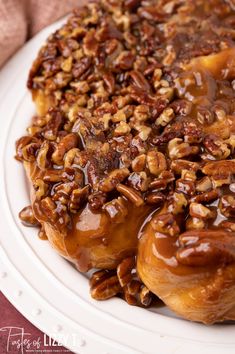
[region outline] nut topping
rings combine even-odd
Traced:
[[[127,258],[122,261],[117,268],[117,275],[120,283],[122,287],[123,287],[128,284],[131,280],[132,279],[132,275],[131,272],[135,265],[135,261],[133,257],[129,257],[131,258]]]
[[[152,150],[153,151],[149,151],[147,155],[147,163],[150,173],[157,176],[162,172],[167,169],[166,159],[165,159],[164,155],[160,152]]]
[[[193,202],[190,205],[190,207],[189,212],[192,217],[200,218],[204,218],[209,219],[207,218],[212,218],[214,217],[214,213],[210,209],[206,207],[201,204]]]
[[[109,175],[100,182],[99,189],[100,190],[103,192],[109,192],[112,190],[130,174],[129,170],[127,168],[123,168],[121,169],[113,170]]]
[[[169,123],[171,122],[174,117],[174,112],[172,108],[166,108],[160,115],[157,119],[156,122],[157,125],[160,125],[164,127],[165,126]]]
[[[175,236],[179,234],[180,230],[178,225],[177,224],[175,219],[171,213],[167,213],[165,214],[157,215],[151,222],[153,229],[158,232],[167,234],[171,236]]]
[[[219,207],[219,208],[222,214],[228,218],[233,217],[235,216],[235,196],[233,195],[224,195],[220,198]]]
[[[126,206],[125,201],[122,197],[118,197],[118,198],[113,200],[110,202],[106,203],[103,207],[107,214],[110,218],[112,222],[116,223],[120,223],[124,222],[127,215],[128,215],[128,211]]]
[[[121,193],[123,195],[129,200],[137,207],[142,206],[140,205],[144,204],[144,201],[138,193],[133,189],[122,184],[118,184],[117,187],[117,191]]]
[[[121,286],[120,284],[117,276],[105,271],[100,271],[95,273],[92,277],[90,281],[91,288],[90,292],[92,297],[97,300],[105,300],[114,296],[121,292]]]
[[[235,181],[235,80],[234,59],[235,55],[234,12],[232,1],[216,0],[203,1],[101,0],[76,9],[64,25],[48,38],[33,64],[28,79],[28,86],[38,109],[27,130],[27,134],[16,142],[16,159],[23,163],[32,186],[32,205],[25,208],[20,212],[20,218],[26,225],[41,226],[40,236],[46,238],[47,232],[49,242],[82,271],[101,269],[90,277],[91,297],[101,300],[119,295],[132,305],[149,306],[154,296],[139,278],[136,269],[136,257],[145,229],[152,228],[152,233],[159,243],[171,242],[173,246],[162,250],[173,254],[167,261],[168,271],[175,261],[173,274],[181,275],[190,267],[190,275],[197,266],[201,267],[199,272],[203,278],[203,267],[207,265],[214,272],[235,261],[234,255]]]
[[[28,207],[23,208],[19,214],[19,217],[24,225],[27,226],[38,226],[39,224],[39,223],[35,217],[33,213],[32,208],[31,206],[26,206]]]
[[[170,141],[168,145],[169,156],[172,160],[176,159],[180,159],[184,157],[186,157],[190,155],[194,155],[198,153],[199,152],[199,148],[196,146],[191,146],[187,143],[184,143],[182,139],[178,138],[175,138]]]

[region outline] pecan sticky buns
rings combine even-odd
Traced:
[[[118,294],[124,297],[128,303],[149,306],[155,294],[182,317],[196,321],[211,323],[235,318],[235,82],[235,7],[231,0],[171,0],[122,0],[101,0],[76,10],[63,27],[50,36],[40,51],[30,71],[28,84],[37,108],[37,114],[33,119],[27,135],[17,141],[15,157],[23,163],[31,185],[31,205],[21,210],[20,217],[27,224],[41,226],[40,237],[47,238],[54,248],[83,272],[96,268],[100,270],[91,277],[91,295],[97,299],[105,299]]]

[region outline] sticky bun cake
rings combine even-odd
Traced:
[[[73,262],[79,271],[97,270],[90,279],[92,297],[102,300],[117,295],[122,296],[129,304],[147,306],[157,297],[181,317],[194,321],[209,323],[235,319],[235,96],[235,8],[233,0],[154,0],[100,0],[75,10],[64,26],[51,35],[40,51],[30,70],[28,83],[37,111],[25,136],[16,142],[16,158],[23,163],[30,185],[31,204],[19,213],[24,224],[40,226],[39,236],[47,239],[60,255]]]

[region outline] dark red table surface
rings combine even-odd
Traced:
[[[19,312],[15,308],[6,298],[1,292],[0,294],[0,354],[12,354],[43,353],[52,354],[56,353],[65,354],[73,354],[71,351],[61,346],[56,343],[52,346],[49,345],[51,339],[42,332],[32,324]],[[26,340],[22,345],[22,340],[21,340],[23,331],[25,336],[23,336]],[[29,345],[29,349],[27,349],[27,344]]]

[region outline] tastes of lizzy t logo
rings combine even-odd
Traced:
[[[26,332],[23,328],[19,327],[7,326],[0,328],[0,334],[5,335],[6,339],[6,353],[11,352],[15,352],[23,354],[26,353],[50,353],[50,354],[54,352],[59,353],[65,353],[70,352],[69,350],[62,348],[59,349],[58,347],[63,347],[62,341],[66,345],[69,341],[73,346],[77,346],[79,338],[78,339],[77,333],[65,334],[66,335],[61,334],[61,335],[54,333],[50,336],[44,334],[42,339],[39,337],[35,339],[31,337],[31,333]]]
[[[39,336],[38,338],[33,340],[30,338],[31,334],[26,332],[25,332],[24,328],[16,327],[12,327],[8,326],[10,327],[4,327],[0,328],[0,332],[5,332],[6,336],[6,351],[8,352],[14,350],[22,353],[23,354],[25,350],[29,350],[33,349],[35,350],[40,349],[41,341]]]

